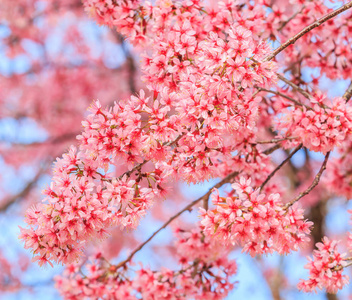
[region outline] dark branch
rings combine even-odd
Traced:
[[[270,173],[266,179],[262,184],[260,187],[260,190],[264,189],[263,188],[268,182],[275,174],[278,170],[282,168],[293,156],[296,153],[302,148],[303,144],[300,144],[300,145],[296,147],[292,153],[283,161],[282,161],[280,165],[279,165]]]
[[[322,174],[326,168],[327,163],[329,158],[330,152],[330,150],[326,155],[322,165],[320,169],[312,183],[306,190],[302,192],[295,198],[289,202],[284,206],[285,211],[286,210],[303,197],[311,192],[318,184],[320,180]]]
[[[352,80],[349,86],[345,92],[343,96],[343,97],[346,101],[346,103],[351,99],[352,95]]]

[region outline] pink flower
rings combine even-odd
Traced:
[[[325,288],[328,293],[337,293],[337,291],[343,288],[349,281],[349,277],[346,275],[342,275],[343,268],[347,263],[343,258],[346,254],[340,254],[337,249],[337,241],[331,241],[325,236],[322,243],[317,243],[316,245],[318,249],[313,251],[313,259],[309,258],[309,263],[304,267],[309,270],[309,280],[301,280],[297,287],[306,292],[316,292],[317,288],[321,290]]]

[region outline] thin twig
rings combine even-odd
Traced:
[[[121,45],[122,50],[124,54],[126,60],[126,64],[128,68],[129,73],[128,76],[128,82],[131,95],[137,93],[136,84],[135,84],[136,64],[133,56],[129,50],[127,44],[126,46],[125,38],[120,34],[116,32],[118,31],[113,30],[113,32],[116,36]]]
[[[141,169],[142,166],[146,164],[146,163],[150,161],[148,160],[144,160],[143,162],[137,165],[131,169],[131,170],[124,173],[117,178],[120,180],[125,176],[130,177],[133,172],[137,170]],[[112,179],[107,179],[110,180]]]
[[[22,190],[22,191],[17,194],[7,198],[7,199],[2,200],[0,204],[0,211],[6,211],[9,207],[20,199],[21,199],[27,196],[38,181],[43,173],[44,173],[44,168],[43,168],[39,170],[33,179],[29,182],[27,184]]]
[[[275,139],[264,141],[258,141],[253,144],[265,144],[276,143],[284,141],[297,139],[299,137],[285,137],[287,138]]]
[[[49,144],[58,144],[64,142],[65,142],[68,140],[73,139],[79,134],[78,132],[74,133],[70,132],[71,133],[66,133],[59,136],[55,136],[51,137],[46,140],[42,142],[36,142],[30,143],[24,144],[26,143],[20,143],[8,141],[10,142],[12,146],[20,146],[27,147],[44,145]]]
[[[333,268],[331,269],[334,271],[339,271],[343,269],[352,265],[352,262],[350,262],[344,266],[340,265]]]
[[[262,184],[260,187],[260,190],[264,189],[263,188],[268,182],[275,174],[278,170],[282,168],[286,163],[288,161],[292,158],[295,153],[296,153],[302,148],[303,144],[301,143],[300,145],[296,147],[292,153],[283,161],[270,173],[266,179]]]
[[[277,55],[289,46],[293,44],[300,38],[315,28],[319,26],[343,12],[351,8],[352,6],[352,1],[349,2],[338,9],[324,16],[318,20],[301,30],[299,33],[292,37],[272,52],[271,54],[264,58],[264,61],[269,61],[271,60]]]
[[[168,226],[171,222],[177,218],[186,211],[191,211],[192,207],[198,203],[202,200],[209,198],[214,188],[219,188],[225,184],[231,182],[231,181],[234,177],[238,176],[240,172],[237,172],[237,171],[230,174],[218,183],[211,188],[208,192],[199,198],[195,200],[189,204],[183,209],[173,216],[156,231],[144,242],[137,247],[125,260],[116,265],[116,269],[125,266],[134,256],[137,252],[138,252],[148,243],[162,230]],[[276,150],[280,148],[280,145],[276,145],[262,152],[267,155],[268,155],[272,153]]]
[[[269,155],[281,147],[279,144],[274,145],[273,147],[269,148],[262,152],[266,155]]]
[[[142,163],[138,164],[131,169],[131,170],[124,173],[117,178],[120,180],[126,175],[127,177],[131,177],[130,176],[134,171],[139,170],[140,170],[142,166],[146,164],[146,163],[150,161],[151,160],[144,160]],[[162,146],[171,146],[177,143],[181,138],[184,134],[181,134],[174,140],[170,142],[162,144],[164,145]]]
[[[345,92],[343,96],[343,97],[346,101],[346,103],[351,99],[352,95],[352,80],[349,86]]]
[[[304,104],[303,104],[296,100],[291,97],[288,96],[280,92],[267,89],[263,88],[260,87],[259,90],[262,91],[263,91],[274,94],[278,96],[280,96],[290,101],[299,106],[304,106],[308,109],[312,109],[310,107]]]
[[[284,206],[285,211],[286,210],[303,197],[312,191],[318,184],[320,180],[322,174],[326,168],[327,163],[329,158],[330,152],[330,150],[326,155],[322,165],[319,171],[316,175],[315,178],[312,183],[306,190],[302,192],[295,198],[289,202]]]
[[[131,260],[138,251],[139,251],[148,243],[162,230],[168,226],[171,222],[177,218],[186,211],[191,211],[192,207],[201,201],[209,197],[213,191],[214,188],[219,188],[225,184],[231,182],[231,180],[237,176],[238,176],[239,172],[238,173],[237,171],[230,174],[218,183],[211,188],[207,193],[197,199],[193,201],[176,214],[174,215],[157,230],[144,242],[137,247],[125,260],[119,263],[116,267],[116,269],[121,267],[123,266]]]
[[[287,79],[283,76],[282,75],[277,73],[278,78],[283,81],[294,89],[298,91],[300,93],[305,97],[310,100],[313,98],[310,94],[295,84],[291,81]]]
[[[300,11],[298,11],[290,17],[290,18],[283,22],[277,30],[280,31],[292,20],[300,13],[305,9],[305,6],[303,5]]]

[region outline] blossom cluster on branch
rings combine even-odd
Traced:
[[[199,227],[189,231],[178,228],[176,232],[177,239],[176,241],[177,255],[181,268],[177,272],[166,268],[158,272],[143,266],[131,276],[133,270],[129,267],[120,268],[107,262],[100,253],[96,254],[85,267],[88,275],[83,275],[80,264],[69,265],[63,275],[55,278],[57,287],[66,299],[82,299],[88,297],[92,299],[159,299],[223,299],[233,287],[232,276],[237,273],[237,265],[235,261],[227,259],[228,249],[224,248],[218,241],[205,237]]]
[[[238,244],[247,252],[252,256],[277,252],[280,254],[289,254],[292,250],[296,251],[309,240],[307,236],[313,223],[305,221],[303,215],[303,210],[299,209],[294,206],[286,209],[280,200],[280,194],[271,194],[268,196],[260,193],[259,189],[254,190],[250,184],[250,179],[246,180],[242,177],[239,182],[232,184],[237,196],[227,197],[220,197],[218,191],[212,195],[212,199],[215,209],[206,211],[202,209],[201,214],[203,219],[201,223],[204,227],[205,234],[211,237],[234,244]]]
[[[339,253],[336,241],[331,241],[327,238],[325,236],[322,242],[317,244],[318,249],[314,251],[313,257],[305,267],[305,268],[309,269],[309,274],[310,276],[308,280],[301,280],[297,287],[306,292],[316,291],[317,288],[321,289],[325,288],[329,293],[336,293],[338,290],[343,288],[349,281],[348,275],[342,275],[342,269],[349,263],[344,258],[344,254]]]
[[[101,25],[107,25],[126,37],[135,47],[143,52],[141,66],[146,89],[134,94],[126,100],[120,100],[107,107],[95,100],[89,109],[90,113],[82,123],[83,131],[77,137],[78,145],[56,160],[51,185],[45,191],[44,201],[28,210],[26,216],[27,228],[21,228],[21,238],[40,265],[54,262],[68,265],[64,275],[56,280],[59,291],[67,299],[97,298],[116,299],[223,299],[234,286],[230,281],[237,270],[236,263],[227,259],[230,244],[239,246],[252,256],[274,253],[286,254],[306,246],[313,223],[307,220],[301,207],[297,202],[315,188],[327,166],[330,152],[338,148],[342,155],[327,171],[330,183],[342,176],[346,181],[350,171],[336,168],[339,161],[349,161],[352,124],[352,112],[348,94],[330,100],[318,89],[319,78],[313,78],[309,86],[301,80],[302,67],[319,69],[320,75],[336,80],[352,77],[352,50],[347,47],[351,42],[351,13],[339,15],[352,7],[352,1],[335,12],[325,6],[323,1],[293,1],[289,9],[266,1],[226,0],[216,3],[197,0],[158,0],[154,3],[135,0],[83,0],[84,9]],[[223,183],[232,183],[233,190],[225,197],[221,197],[218,189],[212,190],[174,216],[122,263],[113,265],[101,254],[85,265],[89,275],[82,275],[83,263],[79,263],[90,240],[106,239],[113,227],[134,229],[156,201],[169,195],[172,182],[179,181],[196,184],[213,178],[228,178]],[[186,210],[190,210],[202,200],[204,208],[200,209],[201,224],[193,231],[177,230],[177,256],[182,268],[177,271],[166,270],[154,271],[143,266],[131,277],[130,263],[134,255],[162,229]],[[309,279],[300,283],[299,288],[307,292],[322,288],[334,293],[347,283],[348,277],[341,272],[348,265],[337,249],[337,244],[325,238],[306,267],[311,271]],[[294,174],[297,169],[290,160],[303,147],[307,151],[322,152],[325,159],[310,186],[289,202],[284,197],[291,184],[275,175],[286,163],[290,163]],[[287,158],[277,166],[269,156],[280,147]],[[349,182],[344,182],[344,187],[334,189],[339,194],[350,195]],[[280,41],[282,45],[272,51],[269,39]],[[214,207],[209,208],[207,202],[210,194]],[[271,149],[264,144],[275,144]]]

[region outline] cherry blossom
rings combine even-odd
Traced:
[[[336,89],[332,98],[324,85],[327,80],[335,84],[352,78],[352,44],[351,2],[330,1],[338,7],[334,10],[324,1],[231,0],[215,1],[187,0],[110,0],[20,1],[15,7],[10,0],[4,0],[0,5],[1,24],[7,31],[1,39],[7,59],[12,62],[24,56],[30,66],[28,70],[1,77],[1,106],[4,118],[32,120],[49,135],[46,140],[28,145],[12,141],[0,143],[0,154],[6,164],[16,168],[28,162],[40,169],[34,181],[17,198],[24,198],[43,174],[49,174],[48,166],[56,155],[50,184],[44,189],[42,203],[38,201],[38,193],[31,194],[25,217],[26,226],[20,228],[20,238],[39,266],[63,264],[66,268],[63,274],[55,278],[56,287],[65,299],[223,299],[235,288],[236,262],[228,258],[234,247],[253,256],[276,253],[283,255],[300,250],[308,251],[312,224],[307,213],[314,215],[315,204],[323,204],[335,196],[351,197],[351,151],[352,113],[349,101],[352,95],[352,84],[343,92]],[[334,294],[348,283],[348,276],[342,274],[351,259],[338,251],[336,237],[320,239],[315,232],[313,238],[317,248],[306,266],[310,278],[299,283],[298,288],[308,293],[320,289]],[[182,214],[199,206],[199,223],[195,226],[175,226],[175,241],[163,252],[178,263],[178,269],[164,267],[157,269],[141,264],[135,268],[135,255],[161,231]],[[162,226],[129,253],[126,259],[116,263],[116,259],[125,242],[135,242],[134,231],[147,214],[163,222]],[[198,199],[186,201],[182,195],[182,184],[201,184],[212,179],[218,179],[211,189]],[[99,32],[101,40],[88,42],[85,16],[106,28]],[[9,262],[0,256],[1,264],[14,289],[20,285]],[[112,44],[117,47],[107,56],[123,56],[121,66],[111,67],[104,52]],[[62,38],[62,49],[50,50],[47,45],[57,27],[62,30],[54,36]],[[341,249],[351,250],[351,232],[341,244]],[[293,156],[304,153],[304,166],[296,166]],[[40,58],[32,54],[31,47],[40,47]],[[325,154],[325,159],[321,161],[310,152]],[[184,209],[173,212],[173,208],[186,202]],[[91,257],[93,246],[103,249]],[[137,75],[143,82],[135,82]],[[226,190],[226,183],[233,188]]]
[[[250,184],[252,180],[241,177],[239,182],[232,184],[232,186],[237,196],[230,197],[220,197],[217,190],[212,195],[212,200],[216,208],[208,211],[201,209],[200,212],[203,219],[201,223],[207,236],[212,237],[224,242],[234,244],[238,244],[243,247],[243,251],[247,252],[254,256],[258,254],[267,254],[275,251],[280,254],[284,254],[296,251],[310,239],[306,236],[310,233],[311,222],[305,221],[303,217],[303,210],[294,206],[285,210],[279,194],[271,194],[267,196],[260,193],[259,189],[253,189]]]
[[[349,277],[342,274],[343,268],[347,265],[347,261],[343,259],[345,255],[340,253],[337,249],[337,241],[331,241],[325,236],[322,242],[317,244],[317,250],[314,250],[313,259],[309,259],[309,263],[304,267],[309,270],[309,280],[301,280],[298,286],[302,291],[309,292],[316,291],[317,287],[319,289],[325,288],[329,293],[336,293],[338,290],[343,288],[349,281]]]

